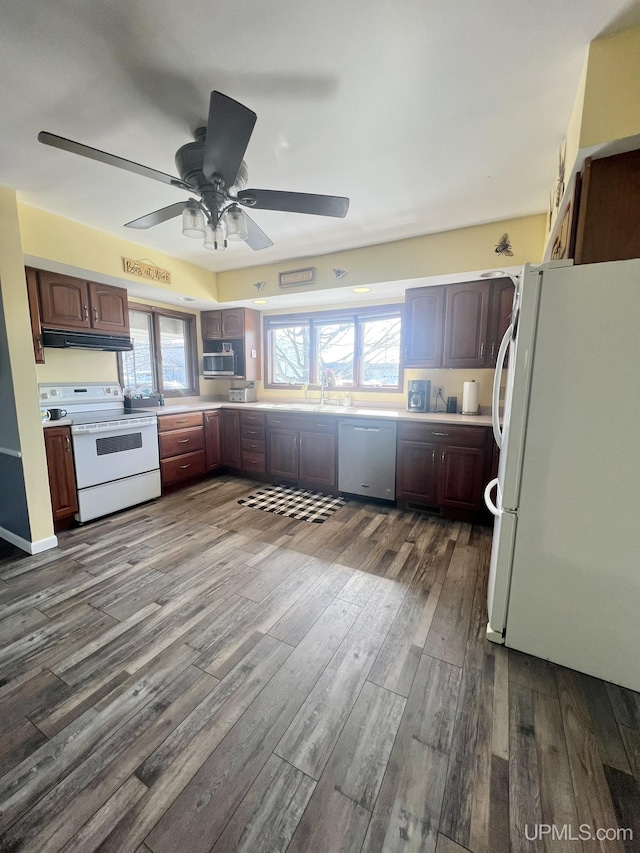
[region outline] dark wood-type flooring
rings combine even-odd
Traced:
[[[224,851],[318,853],[393,851],[500,853],[508,851],[632,851],[640,846],[640,695],[484,641],[486,580],[490,549],[490,530],[353,501],[322,525],[290,520],[236,504],[256,484],[223,476],[188,488],[161,500],[60,535],[60,549],[29,558],[5,543],[0,553],[0,850],[78,853],[220,853]],[[527,840],[540,824],[598,829],[632,828],[636,841]]]

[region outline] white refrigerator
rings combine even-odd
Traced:
[[[485,501],[495,516],[488,593],[488,639],[640,692],[640,259],[574,267],[565,263],[525,267],[516,285],[512,323],[501,346],[494,385],[494,413],[498,411],[503,355],[508,354],[504,411],[501,427],[494,414],[494,431],[501,447],[498,478],[486,486]]]

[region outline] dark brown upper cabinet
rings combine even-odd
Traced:
[[[506,331],[511,322],[512,314],[513,299],[515,288],[513,282],[507,278],[494,280],[491,284],[491,292],[489,322],[489,331],[487,342],[485,366],[495,367],[499,346]]]
[[[227,378],[259,380],[261,376],[260,343],[260,315],[258,311],[242,308],[233,308],[201,312],[201,327],[204,352],[219,352],[222,348],[222,341],[230,343],[236,356],[236,376]]]
[[[127,294],[126,289],[107,285],[102,285],[76,278],[46,271],[37,271],[41,321],[43,326],[50,329],[96,331],[117,335],[129,335],[129,320]]]
[[[481,368],[485,366],[486,358],[491,281],[478,281],[446,286],[446,297],[443,366],[449,368]]]
[[[576,264],[595,263],[636,258],[640,257],[640,149],[599,159],[586,159],[582,174],[582,185],[579,202],[575,251],[573,255]]]
[[[443,331],[445,295],[445,286],[434,286],[410,289],[406,291],[403,329],[404,339],[404,367],[439,367],[442,363]]]
[[[212,311],[202,312],[201,318],[202,322],[202,335],[204,340],[213,340],[218,339],[222,340],[242,338],[245,333],[245,309],[241,308],[235,308]]]

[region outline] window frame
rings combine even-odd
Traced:
[[[151,315],[151,349],[152,353],[151,368],[155,389],[165,397],[179,397],[200,396],[199,381],[196,315],[153,305],[142,304],[129,301],[127,309]],[[177,319],[184,321],[186,325],[186,359],[192,382],[197,384],[188,388],[164,390],[162,379],[161,363],[162,365],[160,322],[161,317]],[[118,374],[120,386],[124,387],[124,378],[122,358],[122,354],[118,352]]]
[[[311,377],[317,375],[316,355],[317,351],[315,326],[343,321],[352,321],[355,327],[354,368],[355,384],[332,388],[331,391],[386,393],[390,394],[403,393],[404,383],[402,349],[403,303],[326,311],[305,312],[277,315],[263,315],[264,388],[272,390],[302,390],[302,383],[285,384],[272,382],[271,339],[271,330],[282,325],[309,325],[309,371]],[[362,377],[363,355],[363,338],[362,323],[373,320],[396,318],[400,320],[400,344],[398,386],[376,386],[360,384]],[[320,383],[309,381],[308,386],[310,390],[320,390]]]

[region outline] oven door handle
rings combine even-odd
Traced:
[[[115,424],[103,423],[99,425],[82,425],[72,426],[71,430],[72,434],[76,439],[86,435],[104,434],[112,432],[117,432],[124,433],[130,430],[138,431],[151,428],[157,430],[157,422],[156,418],[142,418],[140,419],[131,419],[125,424]]]

